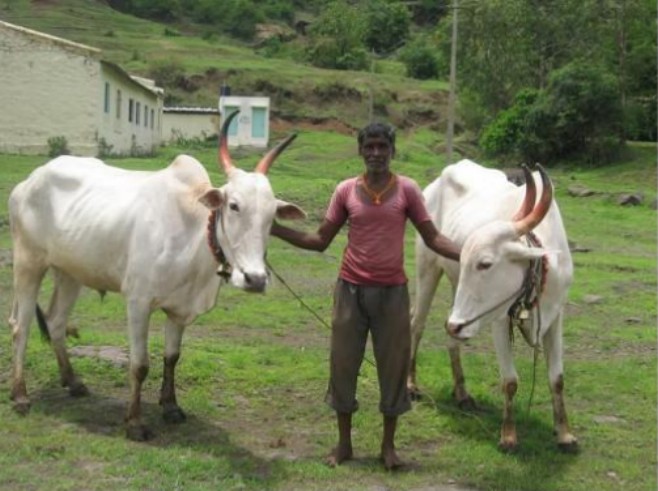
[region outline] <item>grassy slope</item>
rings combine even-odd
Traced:
[[[82,0],[73,0],[54,2],[30,2],[26,0],[1,0],[0,5],[0,17],[4,20],[102,49],[105,57],[133,73],[149,76],[151,70],[163,64],[180,66],[189,78],[199,85],[199,90],[187,92],[179,88],[167,87],[167,91],[175,95],[186,105],[216,105],[220,83],[226,82],[232,87],[233,95],[262,95],[271,97],[273,112],[290,117],[336,118],[353,127],[360,127],[367,121],[369,114],[369,90],[373,88],[375,104],[386,105],[387,114],[381,114],[400,126],[412,125],[425,119],[418,115],[428,110],[435,111],[437,121],[440,116],[438,111],[443,104],[445,83],[437,81],[422,82],[396,75],[399,69],[384,68],[392,64],[380,64],[387,73],[370,74],[363,72],[351,72],[323,70],[281,59],[270,59],[257,55],[252,48],[230,39],[214,36],[207,40],[192,35],[165,36],[165,26],[119,13],[99,3]],[[176,26],[169,26],[169,31],[177,31]]]

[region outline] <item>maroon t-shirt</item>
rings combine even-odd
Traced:
[[[394,193],[380,205],[361,199],[357,192],[358,177],[347,179],[338,185],[333,195],[326,213],[325,219],[340,226],[349,221],[348,242],[344,252],[339,277],[354,284],[384,286],[405,284],[407,279],[404,269],[404,240],[406,219],[408,218],[416,225],[431,219],[426,209],[422,193],[417,183],[408,177],[398,175]]]

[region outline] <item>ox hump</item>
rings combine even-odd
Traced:
[[[181,154],[176,157],[173,162],[169,165],[168,169],[173,175],[173,177],[181,183],[191,187],[206,187],[210,185],[210,178],[204,166],[195,158],[189,155]]]
[[[449,186],[458,195],[463,195],[475,191],[499,189],[507,189],[511,187],[506,175],[500,170],[488,168],[467,159],[464,159],[445,168],[441,175],[442,181],[444,186]]]

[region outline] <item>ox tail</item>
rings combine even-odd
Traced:
[[[47,324],[45,315],[38,304],[36,306],[36,317],[38,326],[43,340],[49,342],[51,341],[51,339]]]

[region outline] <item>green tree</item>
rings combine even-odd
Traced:
[[[494,121],[486,127],[480,140],[482,147],[491,154],[515,154],[528,161],[539,161],[549,164],[557,159],[570,158],[579,158],[595,164],[607,163],[615,157],[622,145],[622,109],[618,94],[618,83],[614,76],[600,66],[592,65],[588,60],[570,63],[551,73],[546,89],[524,89],[518,93],[514,103],[510,108],[500,112]]]
[[[437,78],[439,74],[439,62],[436,50],[425,35],[416,38],[402,49],[399,58],[405,66],[406,70],[406,75],[409,77],[423,80]]]
[[[311,40],[306,53],[307,59],[312,65],[324,68],[347,69],[360,70],[368,67],[368,56],[364,43],[364,35],[366,23],[365,17],[359,9],[349,4],[344,0],[337,0],[328,4],[314,23],[310,31]]]
[[[371,0],[365,5],[366,25],[365,44],[370,49],[377,53],[382,54],[391,52],[400,47],[405,43],[410,34],[411,17],[405,5],[397,2],[391,2],[383,0]]]
[[[478,115],[477,107],[481,108],[488,117],[474,119],[479,125],[471,129],[478,133],[502,111],[513,105],[518,92],[524,88],[545,89],[554,72],[578,60],[587,60],[592,65],[617,79],[617,96],[625,113],[621,118],[627,128],[627,133],[641,133],[641,128],[651,127],[649,136],[655,138],[656,50],[656,1],[642,0],[486,0],[465,0],[460,3],[458,54],[458,85],[460,93],[469,95],[459,101],[465,114]],[[449,38],[450,18],[444,18],[439,27],[441,52],[447,57],[451,45],[444,41]]]

